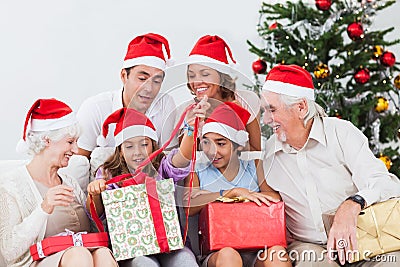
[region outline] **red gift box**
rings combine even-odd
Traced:
[[[231,247],[235,249],[239,249],[251,250],[280,245],[286,247],[286,229],[284,208],[284,204],[281,200],[280,202],[271,204],[269,207],[265,205],[259,206],[255,202],[233,203],[229,203],[213,202],[206,205],[200,212],[199,221],[200,247],[203,255],[211,251],[220,249],[226,247]]]
[[[30,253],[34,261],[39,260],[57,252],[61,251],[73,246],[96,247],[108,247],[108,234],[105,232],[100,232],[98,233],[88,233],[90,234],[82,233],[77,233],[69,234],[65,236],[54,236],[43,239],[42,241],[30,246]]]

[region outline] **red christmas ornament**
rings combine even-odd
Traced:
[[[277,28],[280,24],[277,22],[274,23],[269,26],[269,30],[273,30]]]
[[[392,52],[386,51],[381,55],[380,60],[381,64],[388,67],[392,67],[395,64],[396,60],[395,56]]]
[[[370,74],[368,69],[366,68],[361,68],[361,69],[357,71],[354,75],[354,78],[356,82],[360,84],[364,84],[369,81],[370,77]]]
[[[348,35],[353,41],[356,40],[360,39],[364,33],[362,24],[357,22],[352,22],[354,23],[349,24],[347,28],[347,31]]]
[[[334,116],[340,119],[342,119],[342,116],[338,110],[335,110]]]
[[[320,10],[324,11],[329,10],[330,6],[331,8],[332,2],[331,0],[316,0],[315,3],[317,8]]]
[[[265,61],[261,59],[259,59],[255,61],[252,64],[252,68],[254,72],[254,73],[259,74],[263,74],[265,73],[267,69],[267,65]]]

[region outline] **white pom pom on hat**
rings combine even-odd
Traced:
[[[97,145],[101,147],[105,147],[109,144],[108,143],[106,139],[103,135],[99,135],[96,140]]]
[[[25,120],[22,139],[18,143],[16,149],[18,153],[26,153],[29,147],[26,141],[26,137],[29,123],[30,125],[30,131],[48,131],[60,129],[77,123],[77,120],[72,110],[68,105],[63,102],[53,98],[48,99],[39,99],[35,101],[28,112]]]
[[[248,121],[250,117],[250,113],[242,107],[232,102],[224,102],[215,108],[208,118],[206,120],[202,128],[202,136],[209,132],[217,133],[240,145],[241,146],[245,146],[247,141],[249,140],[248,133],[245,128]]]
[[[115,143],[116,147],[123,143],[127,139],[139,136],[144,136],[148,137],[157,142],[158,138],[155,128],[151,121],[147,116],[140,112],[134,109],[130,108],[122,108],[117,110],[108,116],[104,122],[102,128],[102,134],[97,137],[97,145],[105,147],[109,144],[106,139],[109,131],[109,124],[115,123],[116,125],[114,132]]]
[[[145,65],[163,70],[165,70],[167,66],[170,66],[168,62],[171,58],[169,45],[168,40],[164,37],[158,34],[152,33],[148,33],[136,37],[129,43],[126,55],[123,64],[123,68],[129,68],[138,65]],[[163,46],[165,50],[165,54],[163,50]]]
[[[16,148],[16,152],[20,154],[23,154],[27,152],[29,148],[29,147],[27,143],[27,142],[22,139],[20,139],[17,144]]]

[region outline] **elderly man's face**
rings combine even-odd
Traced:
[[[262,92],[261,104],[264,111],[263,118],[263,122],[271,127],[276,134],[278,138],[281,142],[287,142],[290,146],[290,142],[297,133],[299,129],[303,128],[302,123],[299,112],[296,108],[296,105],[290,106],[288,107],[283,103],[279,94],[271,92]]]

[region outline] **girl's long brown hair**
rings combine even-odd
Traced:
[[[107,159],[99,168],[103,168],[103,174],[105,180],[109,180],[109,173],[113,177],[124,174],[130,173],[128,166],[122,154],[121,145],[116,147],[114,154]],[[145,173],[150,177],[154,177],[158,174],[158,170],[162,159],[166,155],[162,152],[154,158],[151,163],[145,166],[141,171]],[[158,144],[153,140],[151,140],[152,146],[152,150],[153,152],[159,149]],[[97,174],[97,169],[96,172]]]

